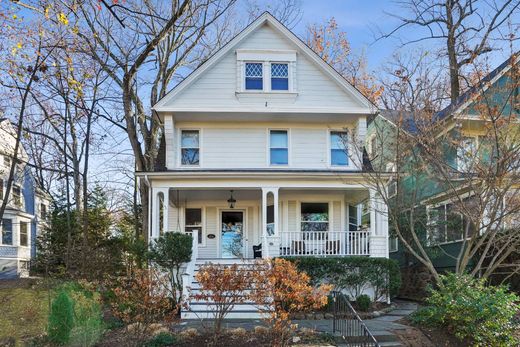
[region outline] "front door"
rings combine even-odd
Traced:
[[[222,211],[221,220],[221,258],[243,258],[243,251],[244,213],[241,211]]]

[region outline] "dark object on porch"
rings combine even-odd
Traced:
[[[340,253],[340,240],[334,240],[332,241],[326,241],[326,254],[330,254],[335,255]]]
[[[258,245],[253,245],[253,249],[254,259],[258,258],[262,258],[262,245],[261,243]]]
[[[291,246],[294,251],[294,254],[299,254],[301,255],[306,254],[305,251],[305,242],[303,241],[292,241],[292,246]]]

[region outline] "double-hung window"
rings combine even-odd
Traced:
[[[2,234],[2,244],[5,245],[13,245],[13,231],[12,227],[13,227],[11,219],[3,219],[1,228]]]
[[[288,67],[288,63],[271,63],[271,90],[282,90],[287,91],[289,88]]]
[[[21,207],[21,191],[20,187],[16,186],[14,186],[13,189],[13,201],[15,206],[17,207]]]
[[[328,203],[301,203],[301,231],[305,233],[306,232],[327,232],[329,229],[329,208]]]
[[[263,90],[263,63],[245,63],[245,90]]]
[[[203,240],[202,225],[202,210],[199,208],[185,208],[185,232],[192,235],[192,237],[197,237],[198,241],[198,244],[202,244]],[[196,235],[192,234],[196,231]]]
[[[199,130],[182,130],[181,135],[181,165],[199,165],[199,156],[200,152],[199,141]]]
[[[270,165],[288,165],[288,132],[285,130],[270,130]]]
[[[19,239],[20,245],[21,246],[28,246],[28,223],[26,222],[20,222],[20,230],[19,234],[20,240]]]
[[[477,137],[470,137],[464,136],[461,140],[457,148],[457,168],[459,171],[466,172],[472,170],[476,164],[475,160],[477,160]]]
[[[343,131],[332,131],[330,134],[330,148],[331,152],[330,155],[331,161],[331,165],[336,166],[348,166],[348,148],[347,141],[348,139],[347,132]]]

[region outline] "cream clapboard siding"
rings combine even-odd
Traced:
[[[172,100],[169,105],[173,107],[184,108],[210,108],[247,109],[247,105],[264,105],[266,101],[272,101],[277,108],[289,109],[320,108],[359,108],[360,104],[353,95],[348,95],[340,86],[323,73],[316,65],[299,52],[297,53],[296,70],[296,89],[298,95],[295,101],[285,99],[277,95],[263,95],[258,98],[247,98],[247,100],[240,100],[236,97],[237,85],[237,66],[235,49],[246,49],[297,50],[296,46],[273,29],[268,24],[264,24],[236,47],[228,52],[224,57]]]
[[[180,138],[182,130],[196,129],[200,131],[200,169],[250,169],[276,167],[281,166],[271,166],[269,160],[269,131],[273,129],[282,129],[288,131],[289,145],[289,164],[285,167],[304,169],[325,169],[330,168],[330,129],[342,129],[346,127],[354,128],[352,124],[299,124],[267,122],[259,123],[244,123],[239,125],[235,123],[177,122],[177,138]],[[166,154],[179,158],[175,167],[179,168],[183,167],[180,162],[180,141],[178,140],[173,148],[173,155],[170,151]],[[359,168],[355,161],[349,160],[349,166],[334,167],[334,169],[357,170]]]

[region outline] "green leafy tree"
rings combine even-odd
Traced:
[[[148,256],[151,262],[158,266],[161,270],[165,272],[170,285],[171,297],[175,303],[179,303],[182,295],[182,281],[180,269],[183,264],[188,262],[191,260],[192,252],[192,236],[183,233],[173,232],[169,232],[152,241]]]

